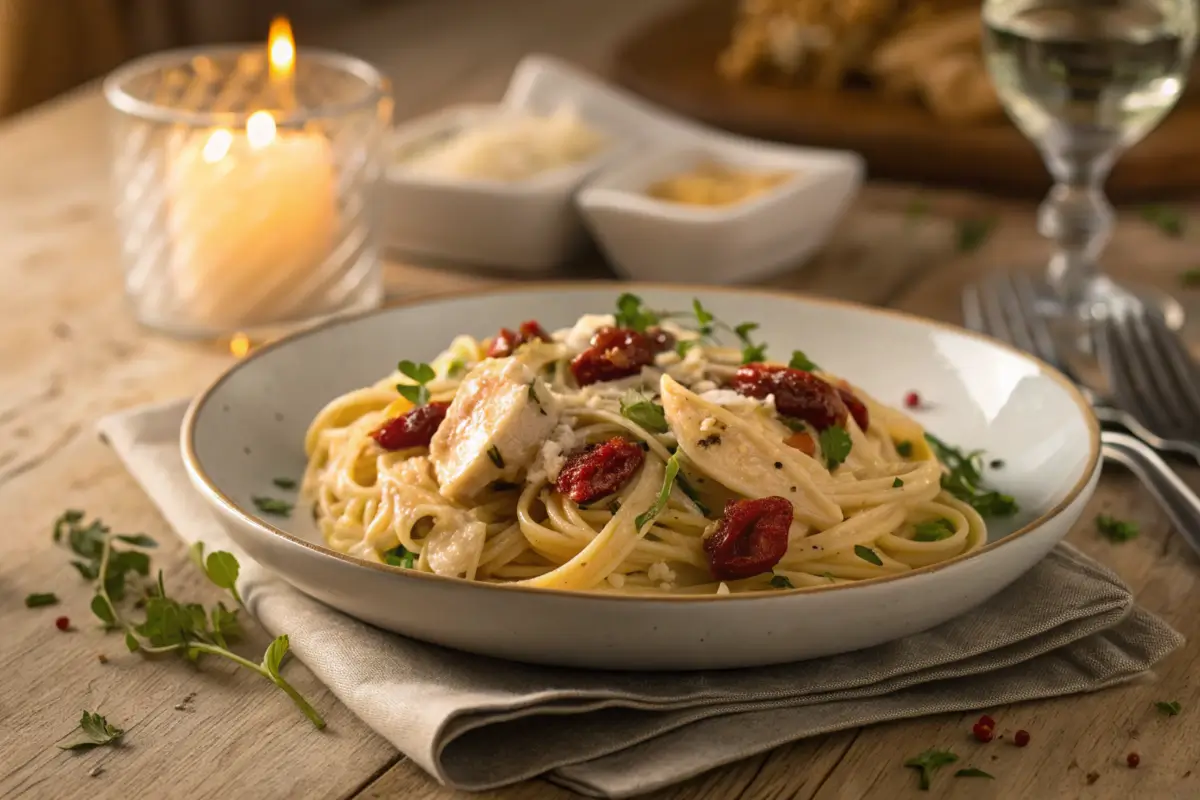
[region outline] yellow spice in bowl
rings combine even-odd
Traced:
[[[763,171],[741,170],[720,164],[710,162],[697,165],[693,170],[674,175],[651,184],[646,190],[647,195],[656,199],[698,206],[724,206],[743,202],[773,189],[792,177],[793,173],[785,171]]]

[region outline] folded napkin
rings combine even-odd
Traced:
[[[653,790],[803,737],[868,724],[1100,689],[1137,677],[1182,643],[1180,635],[1155,616],[1135,606],[1128,588],[1112,573],[1069,546],[1062,546],[988,603],[930,631],[859,652],[775,667],[694,673],[622,673],[551,668],[507,662],[433,646],[371,627],[305,596],[240,553],[188,481],[178,449],[184,404],[174,403],[110,416],[100,422],[101,431],[183,540],[237,552],[243,566],[240,588],[252,613],[271,634],[289,633],[292,651],[360,718],[443,784],[466,790],[488,789],[540,775],[589,796],[621,798]]]

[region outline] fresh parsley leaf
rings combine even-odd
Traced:
[[[28,608],[35,608],[49,606],[58,604],[59,600],[54,593],[30,593],[25,599],[25,606]]]
[[[854,545],[854,552],[858,557],[867,562],[877,566],[882,566],[883,562],[879,556],[874,550],[863,545]]]
[[[1182,211],[1177,208],[1166,205],[1149,205],[1142,207],[1140,214],[1143,220],[1155,226],[1165,235],[1172,238],[1182,238],[1185,232],[1186,220]]]
[[[630,390],[621,397],[620,404],[620,411],[621,415],[648,431],[654,433],[666,433],[668,428],[663,407],[636,390]]]
[[[955,531],[953,523],[949,519],[942,518],[937,520],[917,523],[914,527],[914,533],[913,540],[920,542],[930,542],[939,541],[953,536]]]
[[[289,650],[289,638],[287,634],[283,634],[272,641],[265,652],[262,661],[262,666],[272,677],[277,679],[281,678],[280,669],[283,661]]]
[[[980,248],[987,240],[995,223],[995,218],[970,218],[959,220],[957,224],[956,237],[956,245],[959,253],[970,253]]]
[[[799,350],[794,350],[788,365],[791,368],[810,372],[819,371],[820,367],[808,358],[804,352]]]
[[[97,617],[108,626],[114,625],[116,618],[110,602],[102,595],[98,594],[93,597],[90,608]]]
[[[734,327],[734,334],[744,343],[751,342],[749,334],[760,327],[758,323],[748,322],[744,322]]]
[[[275,477],[272,482],[275,486],[283,490],[294,490],[297,486],[297,482],[293,479],[285,477]]]
[[[1168,716],[1173,716],[1178,715],[1181,711],[1181,704],[1177,701],[1161,701],[1154,703],[1157,709]]]
[[[195,567],[202,572],[205,572],[204,551],[204,545],[202,541],[197,541],[190,546],[188,552],[189,558]]]
[[[487,452],[489,458],[498,469],[505,469],[505,462],[497,446],[493,445]]]
[[[262,513],[276,516],[289,517],[293,509],[293,504],[279,499],[265,496],[254,496],[251,498],[255,507]]]
[[[114,744],[119,741],[124,734],[124,730],[114,726],[103,716],[96,712],[91,712],[84,710],[78,728],[81,737],[66,743],[58,743],[58,748],[65,750],[88,749],[95,747]]]
[[[71,527],[82,521],[84,517],[84,512],[79,510],[69,509],[61,514],[54,524],[52,537],[54,542],[58,543],[62,540],[63,536],[67,535]]]
[[[904,458],[908,458],[912,455],[913,447],[912,443],[906,440],[905,441],[897,442],[895,445],[898,455]]]
[[[780,575],[774,575],[770,581],[770,585],[775,588],[782,589],[794,589],[795,587],[788,577]]]
[[[461,359],[456,358],[450,361],[446,367],[446,376],[449,378],[454,378],[459,376],[466,371],[466,363]]]
[[[1018,511],[1018,505],[1011,496],[984,488],[982,477],[983,466],[982,451],[965,452],[948,444],[932,434],[926,433],[925,437],[937,458],[946,469],[941,479],[941,486],[952,495],[973,507],[984,517],[1010,516]]]
[[[649,327],[659,322],[659,315],[643,306],[641,298],[629,293],[624,293],[617,298],[617,311],[615,318],[616,326],[643,332]]]
[[[1183,286],[1189,288],[1200,286],[1200,267],[1187,270],[1180,274],[1180,281]]]
[[[972,777],[994,779],[994,776],[980,769],[972,767],[960,769],[955,772],[955,777]]]
[[[839,425],[833,425],[821,431],[818,437],[821,453],[828,468],[832,470],[845,461],[851,451],[852,441],[847,431]]]
[[[1117,543],[1130,541],[1138,536],[1140,532],[1137,523],[1117,519],[1108,515],[1101,514],[1097,516],[1095,522],[1098,531],[1111,541]]]
[[[235,589],[240,569],[238,561],[233,554],[225,551],[215,551],[207,556],[204,570],[210,581],[219,588],[230,590]]]
[[[423,406],[429,402],[430,394],[426,384],[437,376],[431,365],[423,363],[416,363],[405,360],[399,362],[397,368],[400,373],[414,381],[416,385],[402,384],[397,384],[396,388],[399,394],[416,406]]]
[[[397,545],[397,547],[384,553],[384,561],[388,565],[410,569],[414,568],[416,558],[416,554],[408,550],[402,545]]]
[[[711,511],[699,498],[698,493],[681,472],[677,477],[676,482],[681,490],[697,507],[701,513],[706,517],[710,515]]]
[[[747,364],[761,362],[765,360],[766,356],[767,344],[749,344],[742,348],[742,363]]]
[[[681,357],[685,357],[690,350],[695,347],[700,345],[701,341],[696,339],[690,340],[682,340],[677,341],[675,349],[677,354]]]
[[[892,488],[900,488],[904,486],[904,483],[902,479],[898,477],[893,480]]]
[[[135,535],[123,534],[116,535],[116,539],[134,546],[145,548],[153,548],[157,547],[157,541],[145,534],[133,534]]]
[[[949,751],[942,751],[934,749],[929,749],[916,756],[905,761],[904,766],[920,770],[919,788],[926,791],[930,789],[933,774],[942,767],[958,761],[958,756]]]
[[[673,484],[679,471],[678,455],[672,455],[666,463],[663,485],[655,502],[649,509],[636,517],[635,522],[635,530],[640,532],[645,525],[657,517],[665,508],[668,502]]]

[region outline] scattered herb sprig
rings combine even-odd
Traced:
[[[818,441],[822,455],[828,469],[833,470],[846,460],[852,450],[852,441],[848,432],[841,425],[833,425],[819,432]]]
[[[1140,533],[1138,523],[1118,519],[1106,514],[1099,514],[1095,521],[1097,531],[1113,542],[1119,543],[1129,541],[1137,537]]]
[[[25,606],[28,608],[35,608],[56,605],[59,601],[58,597],[53,593],[30,593],[25,599]]]
[[[789,368],[802,370],[808,372],[820,371],[820,367],[807,356],[803,351],[795,350],[792,354],[791,358],[788,364]]]
[[[416,558],[416,554],[408,550],[402,545],[396,545],[398,546],[388,551],[384,555],[384,562],[389,565],[400,567],[407,569],[414,569]]]
[[[631,389],[620,398],[620,414],[651,433],[666,433],[668,428],[663,407],[637,390]]]
[[[958,761],[958,756],[952,752],[933,749],[929,749],[912,758],[905,761],[904,766],[919,770],[919,788],[926,791],[930,790],[932,778],[936,771],[942,767]]]
[[[936,520],[917,523],[914,527],[914,533],[913,540],[920,542],[936,542],[950,537],[955,533],[955,528],[952,522],[944,517]]]
[[[255,507],[262,513],[274,516],[289,517],[293,510],[293,504],[283,500],[267,496],[254,496],[251,498]]]
[[[71,740],[57,745],[60,749],[67,750],[89,749],[100,746],[115,745],[123,736],[124,730],[113,725],[103,716],[96,712],[90,712],[84,709],[77,731],[79,735]]]
[[[959,253],[970,253],[976,251],[986,242],[996,223],[995,217],[985,217],[983,218],[965,218],[958,221],[956,228],[956,246]]]
[[[1168,716],[1173,716],[1178,715],[1181,711],[1181,704],[1177,701],[1157,701],[1155,706],[1159,711]]]
[[[876,566],[883,566],[882,558],[872,549],[863,545],[854,545],[854,553],[861,559]]]
[[[665,508],[668,502],[672,487],[679,472],[678,454],[674,454],[666,461],[663,484],[655,503],[644,512],[635,518],[635,531],[641,531],[643,527],[657,517]]]
[[[197,542],[190,550],[189,557],[214,585],[228,591],[237,607],[230,609],[220,602],[210,610],[197,603],[182,603],[168,595],[161,570],[154,583],[144,588],[144,621],[136,623],[127,618],[120,603],[133,576],[148,576],[150,559],[145,553],[117,548],[115,542],[123,542],[140,547],[153,547],[155,540],[141,534],[135,536],[115,535],[98,520],[83,526],[84,512],[71,510],[65,513],[55,522],[54,541],[64,542],[82,560],[72,562],[84,577],[94,580],[95,593],[90,607],[107,629],[123,632],[128,650],[150,657],[173,653],[195,662],[205,655],[219,656],[258,673],[284,691],[318,729],[326,724],[321,716],[281,675],[280,668],[289,647],[288,635],[281,635],[271,642],[259,664],[246,659],[227,649],[241,634],[237,608],[246,609],[236,586],[240,564],[232,553],[216,550],[205,557],[203,545]]]
[[[791,581],[787,576],[779,575],[774,575],[769,582],[773,588],[784,589],[794,589],[795,587]]]
[[[983,467],[982,450],[965,452],[946,443],[934,435],[926,433],[925,437],[938,459],[948,470],[942,477],[941,486],[952,495],[970,505],[984,517],[1010,516],[1018,511],[1018,505],[1012,496],[984,488],[982,476]]]
[[[1167,205],[1148,205],[1141,208],[1140,215],[1143,220],[1155,226],[1165,235],[1172,238],[1183,238],[1186,226],[1186,221],[1183,213],[1177,208]]]
[[[296,480],[286,477],[275,477],[272,482],[276,487],[286,491],[294,490],[297,486]]]
[[[974,777],[979,778],[994,779],[994,776],[980,769],[973,767],[966,768],[960,769],[955,772],[955,777]]]

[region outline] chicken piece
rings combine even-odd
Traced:
[[[443,497],[456,502],[467,504],[495,480],[514,482],[521,478],[543,443],[555,428],[559,417],[559,404],[533,368],[518,356],[500,359],[485,359],[464,377],[443,421],[430,443],[430,455]]]

